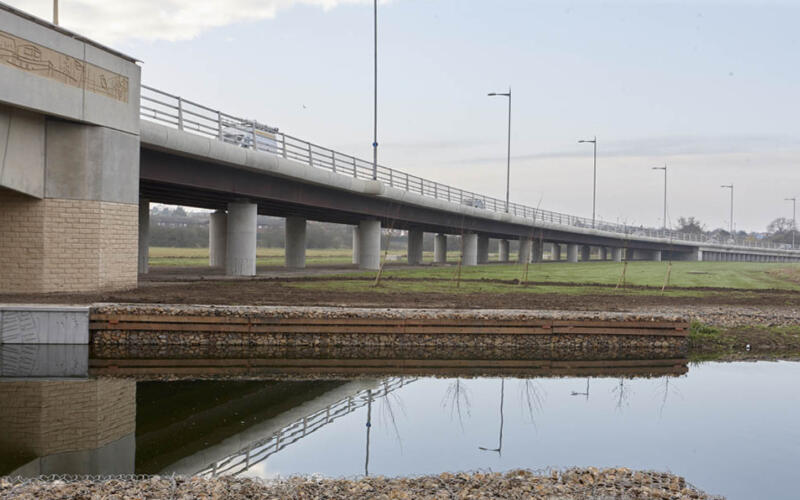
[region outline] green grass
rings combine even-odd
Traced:
[[[781,289],[786,290],[800,290],[800,284],[785,277],[777,270],[789,268],[800,269],[800,265],[752,263],[699,262],[673,262],[669,286],[683,288],[729,288],[747,290]],[[544,283],[589,283],[616,286],[622,271],[623,264],[613,262],[547,263],[531,264],[528,269],[528,281]],[[626,285],[660,287],[664,284],[668,264],[664,262],[629,262],[626,274]],[[521,280],[525,267],[517,264],[494,264],[462,268],[461,277],[466,280]],[[385,269],[384,277],[413,278],[454,278],[456,271],[455,266],[411,269]],[[359,273],[366,276],[375,273]]]

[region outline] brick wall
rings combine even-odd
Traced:
[[[51,199],[39,200],[5,190],[0,190],[0,292],[66,292],[134,288],[137,282],[138,205],[81,200]]]
[[[4,448],[27,452],[40,457],[64,452],[96,449],[129,434],[135,432],[136,400],[136,385],[134,381],[121,379],[99,379],[76,381],[12,381],[0,382],[0,427],[3,431],[0,435],[0,450]]]

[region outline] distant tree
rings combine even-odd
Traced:
[[[678,231],[680,232],[692,234],[703,234],[705,230],[705,226],[698,220],[695,217],[691,216],[689,217],[679,217],[677,227]]]
[[[768,239],[771,241],[779,243],[790,243],[792,239],[793,225],[792,219],[783,217],[779,217],[772,221],[767,227]]]

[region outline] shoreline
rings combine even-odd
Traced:
[[[101,478],[62,480],[0,478],[0,497],[24,500],[47,497],[67,499],[112,497],[127,498],[216,498],[239,499],[262,498],[312,498],[353,499],[391,498],[606,498],[657,499],[680,498],[706,500],[723,498],[703,492],[691,485],[682,477],[668,473],[617,468],[600,469],[590,467],[538,472],[527,470],[513,470],[503,473],[447,473],[409,477],[368,477],[357,479],[323,479],[303,476],[267,481],[229,477],[203,478],[192,476],[163,476],[101,479]]]

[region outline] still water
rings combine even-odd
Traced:
[[[355,379],[138,381],[114,377],[0,378],[0,474],[81,473],[229,473],[266,478],[296,474],[320,473],[327,476],[412,475],[450,471],[581,466],[618,466],[674,472],[706,491],[734,498],[797,498],[795,476],[800,466],[800,363],[792,362],[709,363],[690,366],[687,374],[655,377],[502,377],[480,378],[388,376]]]

